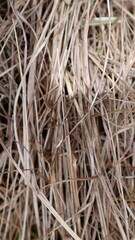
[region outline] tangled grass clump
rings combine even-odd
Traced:
[[[3,240],[11,239],[20,240],[67,240],[71,239],[80,240],[116,240],[120,239],[127,240],[135,239],[135,105],[135,6],[134,1],[117,0],[107,1],[72,0],[6,1],[2,0],[0,4],[0,204],[0,235]]]

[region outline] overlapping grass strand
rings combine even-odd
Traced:
[[[10,239],[23,240],[67,240],[71,239],[80,240],[98,240],[102,239],[111,240],[135,240],[135,111],[135,19],[135,6],[134,1],[121,1],[111,0],[103,1],[63,0],[6,1],[2,0],[0,4],[0,204],[0,237],[4,240]]]

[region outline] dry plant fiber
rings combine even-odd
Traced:
[[[135,0],[113,0],[20,0],[12,1],[0,0],[0,7],[0,236],[2,240],[114,240],[135,240]]]

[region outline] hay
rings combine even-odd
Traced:
[[[45,0],[25,1],[17,0],[15,1],[0,1],[0,146],[0,235],[2,239],[39,240],[64,240],[73,239],[92,240],[103,239],[114,240],[121,239],[126,240],[135,239],[135,119],[135,16],[135,6],[134,1],[107,1],[59,0],[51,1]]]

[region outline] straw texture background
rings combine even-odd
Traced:
[[[13,0],[9,1],[0,1],[0,235],[2,240],[80,240],[135,240],[135,6],[134,1],[100,0],[38,0]]]

